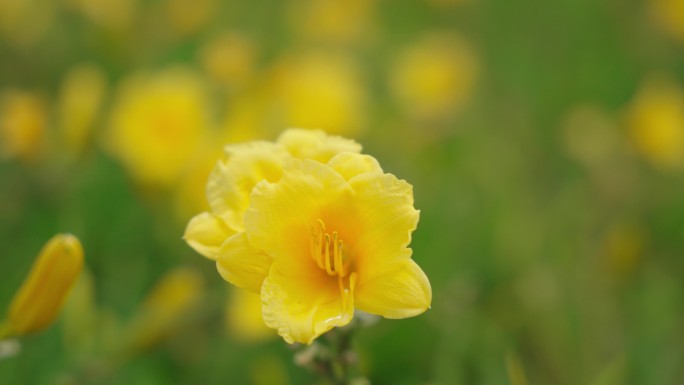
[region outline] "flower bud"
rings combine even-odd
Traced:
[[[6,329],[5,334],[12,336],[19,336],[37,332],[49,326],[56,318],[71,288],[76,281],[83,267],[83,252],[82,247],[78,239],[72,235],[66,234],[58,234],[48,241],[41,251],[26,278],[10,303],[8,317],[5,325]]]

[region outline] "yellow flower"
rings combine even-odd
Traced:
[[[204,281],[202,277],[196,270],[185,267],[179,267],[165,274],[149,293],[137,312],[136,317],[132,320],[127,333],[129,337],[127,348],[136,351],[148,348],[156,344],[171,334],[187,315],[189,311],[198,305],[204,292]]]
[[[132,24],[135,18],[139,7],[138,0],[67,0],[67,4],[78,11],[92,22],[104,28],[116,31],[123,31]]]
[[[228,86],[240,86],[245,84],[250,78],[254,70],[256,58],[256,48],[252,42],[247,37],[234,33],[225,33],[208,42],[202,49],[200,53],[200,60],[204,69],[212,79]]]
[[[43,152],[46,121],[46,108],[42,100],[36,95],[22,91],[5,91],[0,97],[0,158],[6,157],[11,158],[15,157],[27,162],[35,161],[41,156]]]
[[[215,260],[223,242],[235,233],[244,229],[243,216],[249,205],[250,194],[255,185],[263,180],[276,181],[281,178],[284,161],[296,158],[309,158],[326,162],[340,152],[360,152],[361,148],[357,143],[340,137],[328,136],[318,130],[290,129],[283,133],[275,143],[260,141],[226,146],[227,160],[218,162],[208,179],[206,191],[207,198],[211,211],[202,213],[196,216],[189,222],[184,237],[190,246],[205,257]]]
[[[684,3],[680,0],[651,0],[651,8],[654,19],[663,30],[671,34],[675,38],[684,41]]]
[[[681,169],[684,165],[684,92],[673,79],[662,77],[651,77],[644,83],[632,102],[627,112],[627,124],[630,131],[633,144],[638,151],[657,167],[665,169]]]
[[[39,254],[28,275],[10,303],[8,315],[6,322],[0,326],[0,339],[9,336],[19,336],[37,332],[47,327],[54,322],[71,288],[76,281],[83,267],[83,251],[80,243],[76,237],[66,234],[58,234],[48,241]]]
[[[0,37],[5,41],[18,46],[30,46],[36,43],[46,36],[46,32],[50,29],[55,19],[56,10],[55,3],[45,2],[38,0],[0,0]]]
[[[349,0],[345,1],[327,0],[309,0],[307,1],[293,2],[289,3],[289,21],[293,29],[301,34],[303,38],[344,43],[368,38],[373,25],[372,20],[373,12],[376,0]]]
[[[390,73],[390,85],[396,96],[409,113],[418,118],[425,119],[443,118],[459,110],[470,98],[477,73],[477,66],[475,58],[467,44],[460,37],[437,34],[427,37],[406,48],[404,52],[397,58],[397,63]]]
[[[91,65],[83,65],[74,68],[68,73],[63,82],[57,106],[61,132],[65,144],[72,154],[80,154],[85,147],[90,137],[91,130],[99,113],[105,94],[107,85],[105,76],[99,68]]]
[[[139,182],[154,185],[168,185],[174,183],[185,171],[190,160],[197,154],[209,125],[207,114],[205,107],[207,102],[201,80],[193,72],[180,68],[173,68],[158,74],[146,77],[138,76],[128,79],[119,90],[112,114],[111,125],[107,142],[112,153],[117,156]]]
[[[355,135],[365,126],[365,116],[366,92],[360,71],[349,57],[338,54],[315,52],[286,58],[273,69],[270,86],[273,93],[272,115],[279,126],[308,128],[313,129],[324,128],[328,132],[336,134]]]
[[[321,131],[287,130],[274,144],[265,142],[230,148],[228,161],[219,165],[208,181],[207,194],[213,212],[200,214],[189,223],[185,238],[198,252],[217,261],[217,267],[223,278],[239,287],[261,294],[264,321],[288,342],[311,343],[315,338],[336,326],[343,326],[351,320],[355,308],[389,318],[403,318],[423,313],[431,303],[431,288],[426,276],[412,259],[409,244],[420,214],[413,206],[412,187],[406,182],[383,172],[375,158],[359,154],[361,147],[354,142],[324,135]]]
[[[195,33],[207,24],[216,13],[218,4],[217,0],[202,0],[189,2],[185,0],[166,0],[163,5],[163,10],[168,20],[171,30],[182,36]]]

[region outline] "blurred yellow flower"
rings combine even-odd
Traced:
[[[105,95],[107,87],[106,77],[98,67],[91,65],[83,65],[73,68],[64,79],[60,90],[57,107],[60,131],[64,143],[71,153],[78,155],[83,151],[90,138],[91,131],[100,111]]]
[[[684,2],[680,0],[651,0],[651,6],[652,14],[657,24],[664,30],[669,33],[675,38],[684,41]]]
[[[0,158],[18,158],[27,162],[35,161],[43,154],[45,130],[47,113],[43,100],[36,95],[25,91],[12,90],[3,92],[0,96]]]
[[[331,133],[352,136],[358,133],[365,125],[367,96],[365,86],[359,70],[355,64],[349,57],[338,54],[317,52],[303,54],[286,58],[276,65],[273,71],[270,85],[274,95],[273,110],[268,112],[274,115],[279,127],[299,127],[313,129],[323,129]]]
[[[304,39],[330,41],[343,43],[369,39],[373,25],[372,19],[376,0],[349,0],[345,1],[327,0],[305,0],[307,1],[290,2],[288,16],[291,27]]]
[[[155,185],[168,185],[177,182],[186,169],[188,164],[201,148],[202,142],[206,137],[210,123],[206,112],[207,100],[201,79],[194,72],[181,68],[173,68],[156,74],[147,76],[139,75],[127,79],[118,91],[113,107],[110,126],[106,143],[111,151],[129,170],[140,183]]]
[[[244,85],[251,77],[256,63],[256,48],[252,42],[245,36],[235,33],[228,32],[218,36],[206,43],[200,52],[199,59],[206,73],[214,80],[224,85],[231,87],[239,87]]]
[[[164,12],[168,20],[172,30],[181,36],[195,33],[207,24],[216,13],[218,2],[215,0],[196,0],[192,1],[182,0],[166,0],[164,3]]]
[[[123,31],[131,25],[138,11],[138,0],[65,0],[69,5],[78,11],[95,24],[107,29],[119,31]]]
[[[256,342],[276,336],[273,330],[267,327],[263,321],[261,307],[261,299],[260,295],[246,290],[237,289],[239,290],[231,290],[231,294],[226,307],[225,318],[227,329],[232,336],[237,339],[249,342]]]
[[[649,78],[644,82],[629,106],[627,111],[626,120],[632,142],[636,150],[640,153],[655,166],[665,169],[681,169],[684,165],[684,92],[674,79],[662,76],[654,76]]]
[[[138,351],[152,347],[174,332],[191,310],[198,306],[204,293],[204,281],[202,275],[196,270],[185,267],[179,267],[165,274],[152,289],[145,299],[129,326],[127,334],[128,338],[126,348]]]
[[[29,273],[10,303],[7,319],[0,327],[0,339],[10,336],[20,336],[41,331],[54,322],[71,288],[78,278],[83,266],[83,251],[79,240],[74,236],[67,234],[58,234],[49,240],[42,249],[34,263]]]
[[[432,34],[407,47],[398,57],[395,65],[390,74],[390,85],[392,90],[407,111],[415,117],[422,119],[437,119],[446,117],[457,112],[468,101],[471,96],[478,70],[476,58],[468,46],[461,38],[452,35]]]
[[[217,268],[224,279],[238,286],[261,294],[263,317],[266,324],[275,329],[289,343],[298,342],[310,344],[315,338],[336,326],[343,326],[352,319],[354,308],[391,318],[403,318],[420,314],[430,306],[431,288],[426,276],[411,258],[410,239],[418,221],[418,211],[413,208],[412,186],[383,171],[373,157],[359,154],[361,145],[341,138],[327,137],[321,131],[288,130],[274,143],[260,142],[229,148],[228,162],[219,164],[207,183],[207,194],[213,213],[201,213],[189,223],[185,238],[198,252],[217,261]]]
[[[0,36],[6,41],[18,46],[24,46],[31,45],[43,38],[53,23],[55,11],[55,6],[53,2],[45,2],[38,0],[0,0]]]

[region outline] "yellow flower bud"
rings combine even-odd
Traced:
[[[139,352],[155,345],[174,333],[199,304],[204,294],[205,283],[201,274],[193,268],[187,267],[178,267],[164,275],[148,294],[139,308],[135,318],[130,323],[127,332],[128,338],[124,344],[124,352],[129,353]]]
[[[11,301],[7,320],[3,330],[0,330],[0,337],[7,336],[19,336],[37,332],[49,326],[56,318],[69,291],[78,277],[83,267],[83,252],[82,247],[78,239],[72,235],[66,234],[57,234],[43,248],[23,283]]]
[[[30,163],[40,159],[43,153],[47,118],[47,109],[42,99],[37,95],[31,92],[16,90],[6,90],[0,96],[0,159],[9,158],[17,158],[26,163]]]

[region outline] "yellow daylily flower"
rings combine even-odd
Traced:
[[[346,1],[326,0],[309,0],[305,1],[293,2],[288,4],[289,10],[288,20],[291,28],[300,34],[303,39],[337,42],[341,43],[358,41],[364,39],[369,39],[373,28],[373,17],[376,4],[376,0],[350,0]]]
[[[83,267],[83,252],[82,247],[78,239],[72,235],[66,234],[58,234],[49,240],[39,254],[28,275],[11,301],[6,322],[0,326],[0,338],[11,336],[20,336],[37,332],[44,329],[54,322],[71,288],[76,281]]]
[[[340,152],[361,152],[361,146],[356,142],[339,137],[329,136],[319,130],[290,129],[281,134],[276,143],[261,141],[257,141],[241,144],[228,145],[225,149],[227,160],[219,161],[210,175],[207,183],[206,194],[211,211],[202,213],[192,218],[187,227],[184,237],[188,244],[205,257],[215,260],[224,241],[244,228],[243,216],[248,207],[251,191],[257,183],[263,180],[276,181],[281,177],[283,164],[286,160],[295,158],[304,159],[314,159],[325,163]]]
[[[250,145],[233,172],[223,171],[209,180],[207,189],[210,202],[214,201],[212,214],[201,214],[189,224],[185,239],[202,254],[216,260],[219,272],[228,282],[260,294],[264,321],[289,343],[298,342],[309,344],[318,336],[337,326],[343,326],[351,320],[355,308],[389,318],[403,318],[418,315],[431,305],[431,289],[428,279],[411,257],[411,234],[417,225],[419,213],[413,206],[412,186],[383,171],[374,157],[360,154],[360,146],[354,142],[300,130],[288,130],[274,143],[259,143]],[[225,240],[212,222],[219,216],[235,232]],[[207,242],[199,237],[199,222],[211,229],[204,232],[212,235]],[[211,252],[198,247],[193,242],[211,247]],[[275,152],[280,147],[288,148],[285,155]],[[231,156],[223,167],[227,169],[233,160]]]
[[[47,109],[40,97],[30,92],[15,90],[7,90],[0,95],[0,158],[18,158],[25,162],[36,161],[43,154],[47,117]]]
[[[97,25],[112,31],[123,32],[133,23],[139,10],[140,5],[138,0],[66,0],[67,5],[80,13],[90,21]]]
[[[664,169],[684,169],[684,92],[674,79],[661,75],[650,77],[645,81],[627,110],[626,121],[633,144],[636,150],[655,166]]]
[[[202,81],[193,71],[177,67],[149,76],[134,76],[125,81],[119,91],[114,105],[107,144],[111,152],[121,160],[139,182],[150,185],[167,185],[175,183],[183,175],[194,156],[196,156],[208,131],[209,121],[208,114],[205,108],[207,102]]]
[[[163,4],[163,12],[168,20],[170,30],[174,32],[178,35],[183,36],[195,33],[207,25],[216,14],[217,9],[219,2],[215,0],[202,0],[189,2],[184,0],[166,0]]]
[[[466,42],[458,36],[434,33],[409,46],[397,57],[396,64],[390,73],[390,86],[397,98],[408,112],[416,118],[425,119],[434,119],[443,118],[458,111],[471,97],[478,70],[476,58]]]
[[[54,23],[57,8],[56,4],[43,2],[39,0],[0,0],[0,38],[6,42],[21,47],[31,46],[37,43],[46,36],[46,33]]]
[[[354,135],[364,128],[366,116],[365,108],[367,96],[362,74],[353,59],[343,54],[324,52],[311,52],[285,57],[275,66],[271,74],[269,85],[273,94],[272,114],[281,127],[325,128],[329,132],[335,134]]]
[[[226,32],[209,41],[201,50],[199,59],[205,72],[214,80],[227,86],[243,86],[251,77],[255,68],[257,52],[255,45],[248,37],[237,33]]]
[[[90,138],[91,131],[100,111],[105,95],[107,87],[107,81],[105,75],[101,69],[93,65],[81,65],[68,72],[62,84],[57,105],[60,131],[64,143],[71,153],[77,155],[83,151]]]
[[[651,0],[650,3],[652,16],[654,20],[661,29],[668,33],[674,38],[684,41],[684,3],[680,0]]]
[[[204,279],[198,271],[187,267],[179,267],[165,274],[149,293],[141,305],[135,317],[130,323],[127,334],[129,338],[126,348],[135,351],[142,350],[153,346],[174,332],[175,328],[179,325],[187,313],[199,304],[204,292]]]

